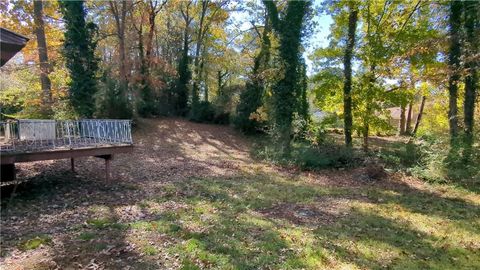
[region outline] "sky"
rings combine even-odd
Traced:
[[[321,13],[315,15],[313,19],[315,25],[313,31],[312,35],[306,40],[307,44],[306,50],[303,56],[304,56],[308,68],[306,74],[310,76],[313,71],[313,64],[309,57],[317,48],[323,48],[327,46],[329,42],[328,37],[330,32],[329,28],[333,21],[330,15],[325,14]],[[314,8],[318,9],[319,1],[315,1]]]
[[[307,75],[311,75],[313,71],[313,63],[308,57],[318,48],[322,48],[327,46],[328,44],[329,29],[331,24],[333,21],[331,16],[322,13],[317,12],[313,18],[314,26],[312,34],[303,42],[307,46],[303,56],[307,65]],[[238,27],[242,31],[249,29],[251,26],[250,20],[247,12],[241,11],[236,12],[232,12],[231,17],[234,23],[234,27]],[[314,0],[312,6],[315,11],[318,11],[321,4],[323,0]]]

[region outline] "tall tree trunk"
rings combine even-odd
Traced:
[[[272,27],[277,32],[280,37],[279,54],[282,61],[283,68],[281,78],[272,88],[274,109],[274,122],[278,132],[277,139],[280,145],[282,154],[287,156],[290,155],[290,147],[292,128],[293,114],[296,110],[295,106],[298,103],[295,97],[295,89],[299,79],[298,72],[299,59],[300,55],[299,50],[301,42],[303,22],[308,8],[309,2],[305,1],[289,1],[287,5],[284,18],[280,18],[277,7],[275,2],[264,0],[263,2],[268,12]]]
[[[458,83],[460,79],[460,56],[461,52],[460,35],[460,31],[462,12],[462,1],[450,1],[450,11],[449,20],[450,28],[449,32],[450,36],[449,66],[450,70],[449,87],[448,86],[449,94],[449,106],[448,117],[449,121],[451,142],[454,142],[458,134],[458,121],[457,117],[458,111],[457,105],[458,91]]]
[[[115,1],[110,1],[110,8],[115,20],[116,26],[117,37],[119,44],[120,67],[119,70],[121,80],[125,86],[128,86],[128,79],[126,63],[125,39],[125,30],[127,9],[127,5],[126,0],[122,0],[120,10],[119,7],[119,3]]]
[[[199,86],[201,74],[200,63],[200,54],[203,43],[204,29],[204,22],[209,2],[208,0],[202,0],[201,3],[202,6],[200,14],[199,25],[197,36],[195,52],[194,61],[194,72],[195,76],[193,81],[192,98],[192,107],[196,107],[199,101]]]
[[[371,95],[372,94],[367,94],[366,107],[366,113],[364,119],[362,133],[363,131],[363,149],[368,152],[369,145],[368,140],[369,136],[370,120],[370,116],[374,113],[371,104],[373,101]],[[369,78],[369,83],[367,91],[373,91],[374,84],[376,80],[376,65],[377,64],[373,63],[370,65]]]
[[[355,38],[356,26],[358,18],[358,12],[357,8],[353,6],[353,3],[350,7],[349,21],[348,28],[348,37],[347,44],[345,52],[344,61],[344,87],[343,91],[344,97],[344,127],[345,143],[348,147],[352,147],[352,127],[353,123],[352,110],[352,99],[351,95],[352,85],[352,69],[351,62],[353,54],[353,50],[355,42]]]
[[[154,6],[152,1],[150,1],[150,7],[148,19],[149,23],[149,30],[147,38],[146,55],[148,65],[147,66],[149,70],[150,70],[152,63],[153,40],[155,29],[155,20],[157,12]]]
[[[50,111],[51,101],[52,103],[51,86],[51,82],[48,76],[50,72],[49,63],[45,33],[43,15],[43,5],[42,1],[34,0],[34,14],[35,32],[37,40],[37,46],[39,58],[40,66],[40,77],[42,92],[42,100],[43,106],[45,111]]]
[[[400,109],[400,118],[398,130],[400,131],[398,133],[400,136],[405,135],[406,131],[405,133],[406,116],[405,118],[406,111],[406,107],[405,104],[401,104]]]
[[[147,64],[145,59],[145,55],[144,50],[145,52],[143,41],[143,20],[142,20],[137,30],[138,38],[138,45],[137,45],[139,53],[140,65],[140,72],[142,86],[146,84],[147,70]]]
[[[409,106],[408,104],[408,109],[406,122],[405,133],[406,134],[410,135],[412,131],[411,123],[412,123],[413,105],[413,101],[410,101]]]
[[[164,0],[160,4],[156,1],[150,0],[149,3],[149,12],[148,17],[149,27],[149,31],[147,39],[146,53],[146,57],[148,62],[148,68],[150,69],[152,64],[153,50],[153,40],[155,32],[155,27],[156,25],[155,21],[158,14],[166,3],[168,1]]]
[[[424,108],[426,100],[426,96],[422,96],[421,104],[419,110],[416,120],[415,124],[412,134],[413,137],[417,132],[418,128],[420,124],[421,119],[423,115]]]
[[[185,26],[183,33],[183,46],[181,55],[179,59],[178,68],[178,79],[176,89],[176,104],[175,109],[177,114],[183,116],[187,113],[188,97],[188,89],[187,85],[189,84],[191,78],[191,74],[189,66],[189,54],[188,56],[190,40],[189,39],[189,30],[192,19],[190,15],[190,6],[192,3],[192,1],[188,1],[185,6],[181,5],[180,10],[183,20],[184,18]]]
[[[479,23],[478,15],[479,16],[480,3],[476,1],[464,1],[465,21],[464,27],[466,31],[466,41],[467,39],[465,67],[467,71],[465,78],[464,114],[465,138],[467,144],[472,144],[473,142],[474,117],[476,93],[478,85],[478,62],[477,58],[479,51],[478,35]]]
[[[369,147],[369,141],[368,143],[369,134],[369,125],[367,121],[365,121],[364,124],[362,131],[363,139],[363,149],[364,151],[368,151]]]

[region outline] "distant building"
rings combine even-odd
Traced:
[[[394,127],[398,128],[400,123],[401,115],[401,108],[399,107],[392,107],[386,109],[390,111],[390,116],[391,116],[390,120],[390,124]],[[417,119],[418,112],[415,112],[415,110],[412,110],[412,115],[411,119],[412,127],[412,129],[415,122],[416,117]],[[408,111],[408,106],[405,110],[405,119],[407,119]]]

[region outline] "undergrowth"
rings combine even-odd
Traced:
[[[426,136],[413,139],[407,142],[401,141],[389,141],[385,140],[380,143],[372,140],[370,151],[366,152],[360,150],[360,146],[356,146],[351,149],[345,147],[342,143],[337,141],[325,134],[323,139],[314,142],[307,140],[294,140],[291,145],[291,150],[288,156],[283,155],[277,146],[267,137],[257,140],[252,151],[252,156],[275,164],[298,167],[307,170],[318,170],[332,168],[350,168],[363,166],[372,162],[379,163],[388,171],[401,172],[434,183],[443,183],[456,184],[471,190],[480,191],[480,152],[478,144],[469,149],[460,142],[453,147],[444,139],[435,138]]]

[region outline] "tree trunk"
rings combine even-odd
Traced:
[[[406,132],[405,131],[406,118],[405,115],[406,111],[406,107],[403,103],[400,107],[400,115],[399,130],[399,135],[401,136],[405,135]]]
[[[478,25],[478,17],[480,6],[479,2],[475,1],[464,1],[465,21],[464,27],[466,31],[467,49],[466,55],[465,66],[467,72],[465,78],[464,110],[464,120],[466,144],[472,144],[473,142],[474,117],[476,93],[478,85],[478,63],[475,57],[479,52],[478,37],[476,34],[476,25]]]
[[[369,124],[366,122],[364,122],[364,126],[362,130],[363,140],[363,149],[365,152],[368,151],[369,147],[369,141],[368,143],[369,133]]]
[[[149,31],[147,39],[146,53],[146,57],[148,62],[148,68],[150,69],[152,64],[153,50],[153,40],[155,32],[155,22],[157,14],[159,13],[162,8],[166,3],[166,0],[162,2],[159,7],[159,4],[156,0],[155,3],[151,0],[149,2]]]
[[[415,135],[418,129],[421,119],[423,115],[424,108],[426,100],[426,96],[422,96],[421,104],[419,110],[416,120],[415,124],[412,134],[413,137]]]
[[[195,77],[194,77],[192,93],[192,106],[194,107],[198,104],[199,100],[199,86],[201,74],[200,65],[200,54],[203,43],[204,22],[208,6],[209,0],[201,0],[202,7],[200,15],[199,26],[197,34],[196,49],[195,47],[194,71]]]
[[[356,26],[358,18],[358,10],[352,5],[350,8],[347,45],[346,47],[344,59],[344,90],[343,88],[344,96],[344,127],[345,143],[347,147],[352,147],[352,127],[353,123],[352,110],[352,99],[351,95],[352,85],[352,72],[351,61],[353,54],[353,50],[355,42],[355,38]]]
[[[412,123],[413,105],[413,101],[410,101],[409,105],[408,106],[407,118],[406,121],[405,134],[410,135],[412,131],[411,123]]]
[[[283,18],[279,17],[278,10],[275,2],[263,0],[263,2],[268,12],[272,27],[277,32],[280,37],[279,54],[283,66],[282,73],[279,77],[281,78],[272,88],[274,116],[274,121],[278,133],[277,137],[280,145],[282,154],[286,156],[290,155],[290,143],[291,139],[293,115],[296,110],[297,101],[294,92],[299,80],[298,70],[303,21],[308,9],[309,2],[305,1],[289,1],[286,8],[285,15]]]
[[[116,24],[116,31],[117,37],[119,44],[119,49],[120,67],[119,69],[120,77],[125,86],[128,86],[128,80],[126,64],[125,38],[125,28],[127,8],[126,4],[126,0],[121,1],[121,7],[119,11],[118,2],[114,1],[110,1],[110,8],[115,20]]]
[[[189,49],[189,30],[192,19],[189,11],[192,1],[188,1],[184,9],[183,2],[180,8],[180,11],[185,23],[185,27],[183,33],[183,46],[181,55],[179,59],[178,66],[178,80],[176,88],[176,104],[175,108],[177,114],[183,116],[187,113],[188,97],[188,89],[187,85],[189,84],[191,77],[191,73],[189,67],[189,57],[188,53]]]
[[[458,91],[458,83],[460,79],[460,56],[461,52],[460,35],[460,29],[462,13],[462,1],[450,1],[450,13],[449,17],[450,31],[449,29],[450,39],[449,63],[450,73],[449,84],[448,88],[449,92],[449,104],[448,117],[449,121],[451,142],[453,143],[458,134],[458,121],[457,117],[458,111],[457,105]]]
[[[42,104],[45,110],[48,111],[52,108],[50,108],[52,100],[51,89],[51,82],[48,76],[50,72],[45,33],[43,15],[43,5],[42,1],[36,1],[34,3],[34,14],[35,32],[37,40],[37,46],[39,58],[40,66],[40,77],[42,92]]]
[[[363,150],[368,151],[369,144],[368,143],[369,131],[370,117],[374,112],[372,108],[371,104],[373,101],[370,93],[367,93],[366,108],[366,113],[363,120],[363,144]],[[375,91],[373,90],[376,74],[375,76],[376,70],[376,63],[372,63],[370,66],[369,83],[367,91]]]

